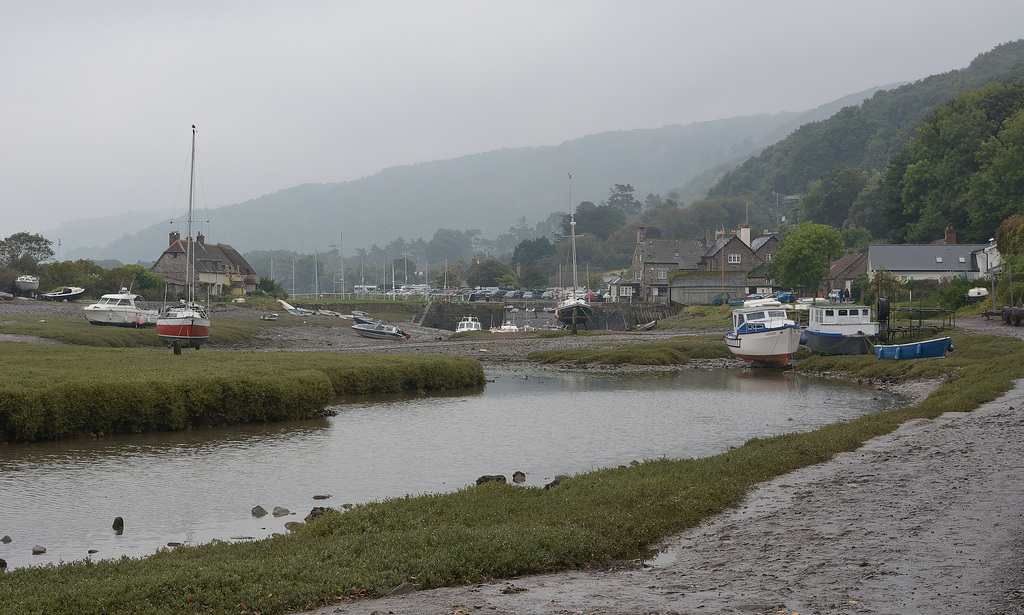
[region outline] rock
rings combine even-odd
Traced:
[[[313,498],[315,500],[323,500],[331,498],[331,495],[327,494],[324,494],[320,495],[314,495]]]
[[[88,552],[88,554],[94,554],[98,553],[98,550],[96,549],[89,549]]]
[[[302,522],[294,521],[289,521],[284,524],[285,529],[291,531],[304,524]]]
[[[308,522],[314,519],[318,518],[326,513],[328,509],[325,507],[314,507],[309,514],[305,517],[304,521]]]
[[[403,583],[391,590],[386,596],[396,596],[408,594],[412,593],[416,591],[415,587],[411,584],[407,582],[403,582]]]
[[[1,539],[0,537],[0,542],[4,543],[8,543],[12,542],[12,538],[8,535],[4,535]]]
[[[180,542],[171,541],[173,542],[168,542],[166,546],[172,548],[177,547],[179,547],[183,544]]]
[[[556,476],[553,480],[544,486],[545,490],[552,488],[561,484],[568,480],[570,477],[567,475],[561,474]]]
[[[347,510],[353,508],[353,504],[350,503],[346,503],[342,505],[341,508]]]
[[[113,528],[117,534],[120,535],[123,533],[124,525],[123,518],[119,516],[114,519],[112,526],[112,530]]]
[[[42,546],[38,545],[34,545],[32,549],[32,554],[35,555],[45,554],[46,552],[46,548]]]
[[[292,512],[286,508],[278,506],[275,506],[272,512],[274,517],[280,517],[289,515]]]
[[[268,513],[262,506],[258,505],[253,507],[251,511],[252,516],[256,518],[261,518],[267,515]]]
[[[520,471],[513,472],[513,482],[519,484],[517,483],[522,483],[526,481],[526,476],[524,472]]]
[[[0,571],[4,571],[7,567],[7,563],[5,559],[0,558]]]
[[[477,479],[476,484],[479,485],[489,482],[494,482],[505,483],[508,481],[504,475],[483,475]]]

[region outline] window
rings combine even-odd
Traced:
[[[966,258],[963,256],[959,256],[958,261],[959,259],[959,263],[966,263]]]
[[[741,264],[742,260],[741,254],[737,253],[728,253],[728,264]]]
[[[774,254],[772,253],[767,253],[765,256],[765,262],[769,262],[772,261]]]
[[[668,268],[658,268],[656,271],[658,280],[667,280],[668,274]]]
[[[943,257],[939,256],[936,257],[936,262],[938,263],[942,263],[943,261]]]

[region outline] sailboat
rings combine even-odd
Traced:
[[[578,285],[576,253],[574,207],[572,200],[571,173],[569,179],[569,184],[571,247],[573,266],[573,292],[555,308],[555,317],[560,323],[571,327],[573,333],[577,332],[577,326],[582,323],[586,329],[586,323],[593,318],[593,310],[589,303],[577,295]]]
[[[157,320],[156,327],[158,337],[169,344],[178,343],[182,346],[198,349],[208,339],[211,327],[206,308],[195,300],[196,273],[195,260],[195,246],[192,235],[192,225],[194,190],[195,152],[195,141],[196,129],[193,124],[192,133],[191,166],[188,199],[188,210],[185,263],[186,271],[185,281],[186,285],[186,298],[181,300],[179,305],[166,307],[162,310]]]

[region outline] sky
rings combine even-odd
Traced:
[[[176,0],[167,3],[126,0],[0,0],[0,239],[19,232],[44,233],[62,223],[134,211],[155,212],[155,221],[185,216],[192,125],[197,126],[198,206],[213,209],[306,183],[342,182],[369,176],[385,168],[509,148],[553,145],[591,134],[785,111],[802,111],[875,86],[911,81],[966,66],[979,54],[1024,36],[1024,3],[1019,0],[861,0],[853,3],[828,0],[621,0],[376,0],[275,2],[259,0]]]

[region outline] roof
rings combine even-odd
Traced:
[[[888,271],[896,272],[900,271],[943,272],[954,272],[977,271],[977,263],[971,256],[976,252],[983,251],[989,244],[886,244],[884,245],[870,245],[868,252],[869,269],[873,271],[882,268]]]
[[[692,239],[667,239],[656,238],[647,239],[639,246],[643,264],[671,263],[676,265],[681,270],[696,270],[705,251],[704,241]]]

